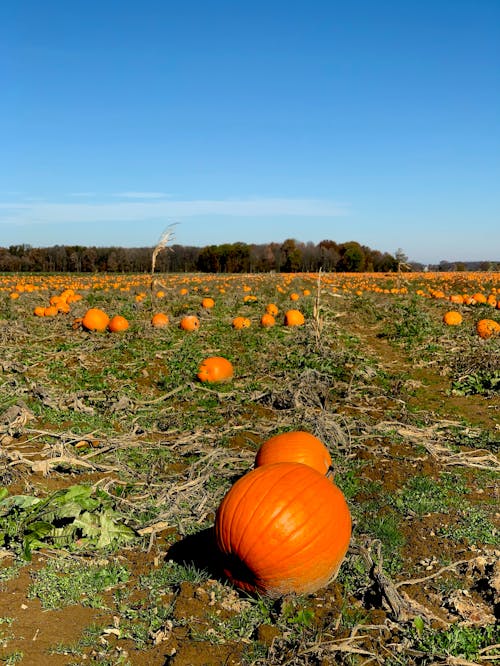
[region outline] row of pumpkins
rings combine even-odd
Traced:
[[[215,518],[215,541],[222,558],[222,567],[227,578],[242,591],[276,597],[291,593],[306,594],[314,592],[327,584],[335,578],[348,549],[351,537],[351,515],[343,494],[331,478],[331,459],[328,449],[318,438],[304,431],[292,431],[275,436],[263,443],[257,453],[254,468],[234,483],[218,507]]]
[[[110,318],[101,308],[90,308],[82,317],[76,318],[73,322],[73,328],[82,328],[92,331],[104,331],[119,332],[127,330],[129,326],[128,320],[121,315],[116,315]],[[68,303],[64,300],[45,307],[41,306],[34,307],[34,315],[41,317],[52,317],[61,312],[66,313],[70,311]],[[268,328],[277,324],[275,318],[278,313],[278,308],[273,304],[268,304],[260,319],[260,326]],[[289,309],[284,314],[284,325],[289,326],[300,326],[306,322],[304,316],[299,310]],[[184,330],[189,331],[197,330],[200,325],[200,319],[195,315],[184,315],[179,322],[179,327]],[[162,312],[158,312],[151,317],[151,325],[156,328],[162,328],[169,325],[169,316]],[[251,321],[248,317],[238,316],[232,319],[232,325],[234,329],[240,330],[251,326]],[[206,304],[206,301],[213,301],[213,299],[203,299],[202,305],[206,310],[213,306]]]

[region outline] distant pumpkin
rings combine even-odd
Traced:
[[[476,330],[479,336],[483,339],[487,339],[491,337],[500,333],[500,324],[494,320],[488,319],[483,319],[478,321],[476,325]]]
[[[239,330],[250,327],[251,323],[250,319],[242,316],[237,316],[239,317],[235,317],[232,321],[232,327],[237,330]]]
[[[164,313],[155,313],[152,318],[151,321],[151,325],[156,328],[162,328],[168,325],[169,323],[169,317]]]
[[[461,324],[463,318],[460,312],[451,310],[444,314],[443,319],[444,323],[449,326],[455,326]]]
[[[215,306],[215,302],[213,298],[209,297],[206,297],[202,299],[201,306],[206,309],[210,309],[214,307]]]
[[[260,325],[265,328],[272,327],[276,324],[275,318],[272,314],[266,313],[264,313],[261,318],[260,321]]]
[[[286,326],[299,326],[305,324],[305,319],[303,314],[298,310],[292,309],[285,312],[284,318],[284,322]]]
[[[199,367],[197,376],[200,381],[204,383],[218,383],[228,381],[233,377],[234,372],[232,363],[226,358],[218,356],[212,356],[203,360]]]
[[[266,306],[266,313],[271,315],[275,318],[279,311],[277,306],[275,304],[271,303]]]
[[[179,324],[180,328],[186,331],[194,331],[199,329],[200,322],[197,316],[193,315],[186,315],[180,320]]]
[[[129,328],[129,324],[128,320],[124,317],[120,315],[115,315],[110,319],[108,326],[109,331],[114,332],[121,332],[126,330]]]
[[[90,308],[85,314],[82,320],[82,325],[85,329],[93,331],[102,331],[106,330],[110,320],[108,316],[105,312],[98,308]]]

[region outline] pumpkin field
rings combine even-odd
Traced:
[[[380,666],[491,666],[500,662],[500,272],[318,274],[2,274],[0,282],[0,664],[132,666],[311,665]]]

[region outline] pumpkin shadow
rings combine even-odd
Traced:
[[[166,553],[165,559],[173,561],[180,565],[189,566],[193,566],[198,569],[206,571],[211,578],[221,581],[228,580],[223,572],[222,557],[216,545],[214,528],[210,527],[199,532],[185,537],[173,544]]]

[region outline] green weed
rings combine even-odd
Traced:
[[[56,609],[80,603],[93,608],[107,608],[102,596],[102,593],[126,582],[129,577],[129,571],[124,567],[112,562],[102,565],[92,562],[85,562],[72,560],[56,559],[48,562],[47,566],[33,574],[34,581],[30,586],[28,592],[28,598],[39,598],[43,608],[48,609]]]
[[[500,628],[493,625],[482,627],[453,624],[449,629],[441,631],[435,631],[418,623],[411,632],[415,648],[424,652],[426,656],[424,663],[434,663],[436,658],[446,660],[449,656],[467,660],[477,659],[481,652],[487,650],[490,646],[494,646],[492,650],[488,652],[488,657],[494,657],[500,655],[500,650],[498,646],[500,642]]]

